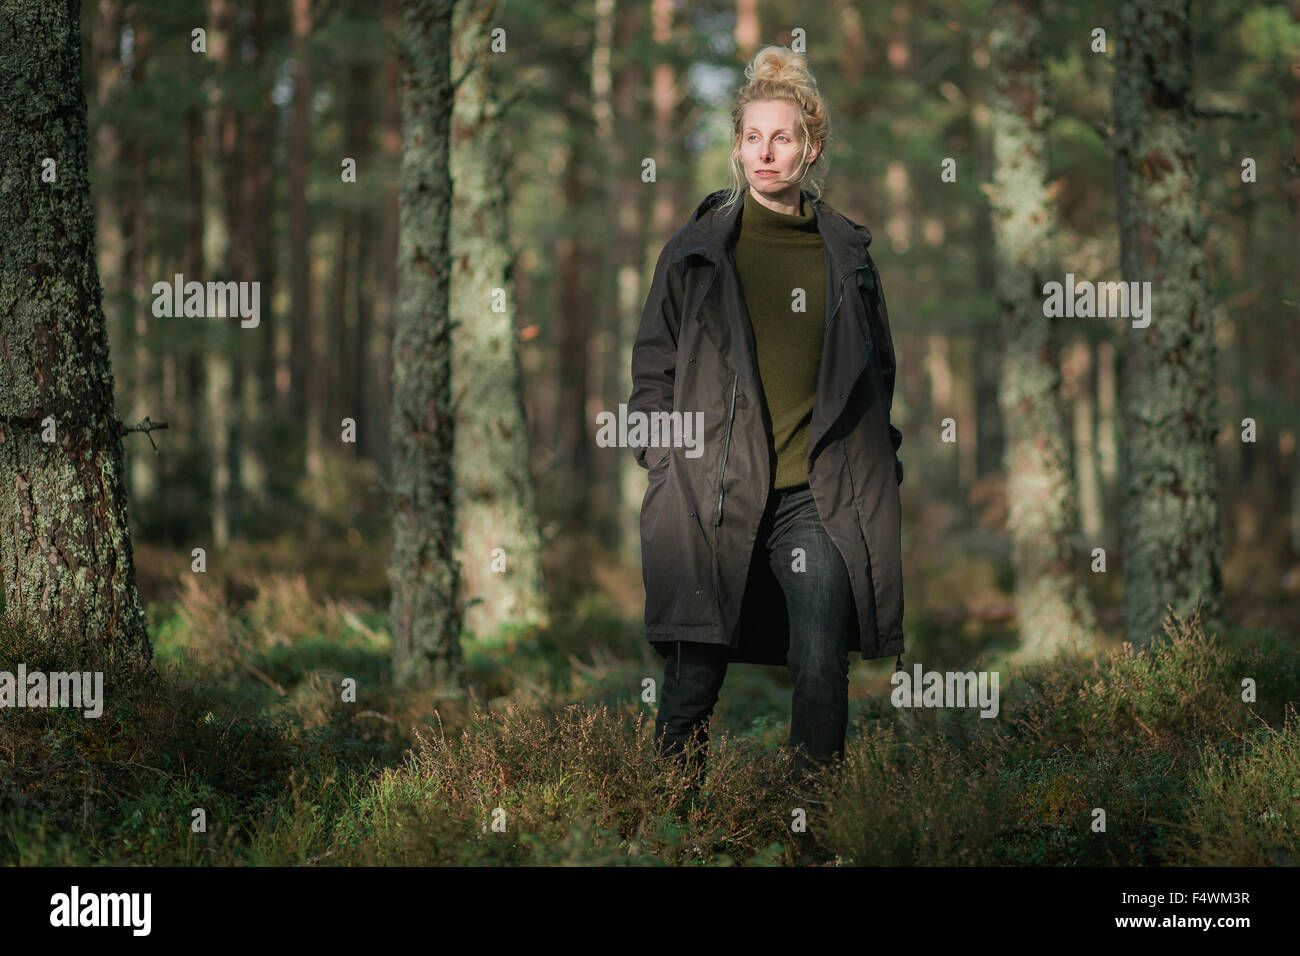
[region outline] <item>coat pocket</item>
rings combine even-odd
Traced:
[[[695,506],[683,494],[677,467],[670,457],[663,465],[652,468],[640,518],[640,528],[643,577],[646,593],[645,623],[647,628],[675,626],[697,626],[717,623],[712,584],[712,551]]]

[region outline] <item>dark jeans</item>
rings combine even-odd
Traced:
[[[842,757],[847,727],[848,658],[845,634],[853,607],[851,584],[841,554],[825,531],[808,485],[771,493],[758,533],[747,592],[757,588],[780,587],[788,613],[790,642],[787,660],[793,684],[790,739],[793,778],[798,782],[810,771]],[[701,747],[696,773],[701,775],[708,745],[708,725],[728,667],[729,649],[724,645],[679,642],[669,646],[656,723],[656,739],[662,752],[684,761],[686,742],[693,737]],[[795,548],[803,550],[802,556],[791,554]]]

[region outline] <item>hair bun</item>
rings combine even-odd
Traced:
[[[764,82],[786,84],[805,89],[810,92],[815,93],[817,89],[816,81],[809,70],[806,58],[803,54],[795,52],[787,47],[772,45],[760,49],[745,68],[746,79],[750,86]]]

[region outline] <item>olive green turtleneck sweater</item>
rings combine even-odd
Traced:
[[[739,233],[735,246],[735,261],[754,335],[762,389],[771,423],[776,462],[773,478],[773,489],[796,487],[808,482],[807,461],[809,427],[817,387],[826,312],[826,277],[823,241],[808,202],[801,199],[801,215],[787,215],[772,211],[755,200],[751,190],[746,190]],[[803,289],[803,311],[795,311],[794,289]]]

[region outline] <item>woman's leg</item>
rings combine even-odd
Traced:
[[[768,545],[769,564],[785,595],[789,615],[790,645],[787,661],[793,685],[790,742],[795,780],[842,757],[847,729],[848,693],[848,652],[845,635],[853,609],[851,583],[842,556],[822,525],[811,490],[806,487],[782,491]]]
[[[708,725],[728,667],[729,651],[726,646],[683,641],[669,646],[656,719],[655,738],[660,754],[675,756],[685,766],[687,741],[694,738],[700,745],[697,773],[702,775],[708,747]]]

